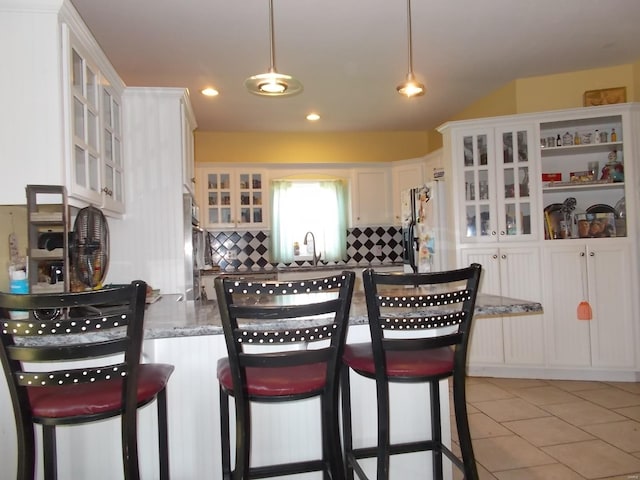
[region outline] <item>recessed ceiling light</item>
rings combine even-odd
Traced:
[[[216,96],[219,94],[218,90],[215,90],[217,89],[210,87],[204,88],[201,92],[203,95],[211,97]]]
[[[316,121],[320,119],[320,116],[316,113],[311,113],[306,116],[306,118],[307,120],[312,121]]]

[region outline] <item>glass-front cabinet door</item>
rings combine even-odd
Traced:
[[[490,127],[480,130],[460,132],[457,136],[456,170],[463,172],[458,177],[465,184],[461,185],[461,241],[472,243],[524,240],[531,239],[533,234],[532,211],[536,207],[532,197],[534,190],[530,185],[530,179],[534,173],[535,163],[532,158],[533,128],[529,126],[522,127]]]
[[[217,226],[221,227],[234,225],[234,221],[232,213],[232,208],[231,173],[213,173],[211,172],[207,174],[206,194],[206,223],[210,226]]]
[[[494,166],[490,160],[494,155],[493,135],[491,130],[474,133],[462,134],[460,138],[460,145],[461,149],[456,160],[462,168],[464,182],[463,211],[464,224],[462,230],[463,241],[480,241],[484,238],[488,239],[492,233],[492,226],[495,222],[495,203],[492,199],[495,195],[495,173]]]
[[[105,208],[116,211],[124,212],[124,167],[122,153],[121,107],[118,99],[109,86],[103,86],[102,93],[103,161],[103,185],[102,189]]]
[[[217,170],[206,170],[204,177],[205,196],[204,201],[205,205],[204,226],[213,229],[218,228],[222,229],[239,228],[244,229],[262,227],[266,224],[266,205],[268,201],[265,176],[264,172],[229,169],[229,171]]]
[[[260,173],[238,173],[239,187],[238,191],[239,203],[239,217],[237,223],[242,225],[253,224],[261,224],[263,221],[263,175]]]
[[[77,46],[73,45],[71,49],[71,64],[70,69],[73,121],[73,155],[71,172],[72,176],[71,189],[96,202],[101,204],[100,151],[99,140],[100,136],[99,117],[99,76],[98,69]]]
[[[532,215],[534,190],[531,186],[530,180],[533,176],[532,168],[535,169],[535,162],[532,157],[533,153],[533,129],[528,126],[496,128],[496,182],[498,186],[496,193],[498,215],[496,228],[501,240],[506,236],[510,240],[521,240],[530,239],[533,234],[533,228]]]

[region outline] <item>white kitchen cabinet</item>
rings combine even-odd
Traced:
[[[520,316],[482,318],[475,321],[469,350],[469,367],[471,372],[482,372],[483,368],[501,365],[540,367],[544,365],[544,340],[543,317],[539,315],[524,315]],[[480,292],[490,294],[541,302],[542,296],[540,252],[536,246],[521,246],[464,248],[461,253],[462,264],[480,263],[483,268],[481,280]]]
[[[196,191],[195,160],[194,132],[196,125],[195,116],[190,102],[181,101],[181,109],[182,127],[181,131],[183,139],[182,143],[183,149],[182,157],[183,159],[183,184],[187,192],[196,197]]]
[[[387,165],[383,167],[359,168],[354,170],[351,196],[352,206],[352,226],[371,226],[392,225],[393,203],[391,197],[391,186],[390,171]]]
[[[229,167],[199,167],[198,184],[201,209],[201,222],[206,228],[213,230],[241,228],[245,229],[266,228],[268,224],[268,215],[269,193],[266,170],[244,167],[233,168]]]
[[[4,70],[12,74],[0,77],[0,100],[4,113],[0,118],[0,143],[3,147],[3,156],[9,160],[3,166],[3,175],[11,180],[0,191],[0,204],[26,204],[26,184],[61,185],[67,188],[69,204],[78,208],[90,204],[104,208],[107,214],[118,215],[124,210],[123,186],[124,182],[121,151],[120,97],[124,84],[69,1],[52,0],[38,2],[21,2],[1,7],[0,27],[5,39],[0,45]]]
[[[124,168],[122,152],[121,88],[116,88],[117,83],[101,70],[90,49],[91,47],[76,34],[68,24],[64,23],[62,27],[63,55],[63,79],[67,128],[68,134],[66,138],[68,143],[66,163],[68,192],[69,196],[116,213],[124,213],[125,206],[124,187]]]
[[[546,312],[548,359],[550,365],[556,367],[573,367],[603,369],[633,369],[635,352],[633,303],[638,292],[628,280],[631,276],[631,246],[626,239],[595,239],[584,242],[554,242],[547,250],[544,261],[545,283],[544,308]],[[578,305],[584,301],[589,302],[592,310],[592,318],[588,320],[578,318]]]
[[[485,267],[484,291],[541,301],[545,314],[477,321],[470,354],[471,368],[480,365],[483,373],[549,378],[600,380],[638,380],[640,376],[640,357],[632,347],[640,343],[640,331],[637,320],[640,307],[637,295],[640,277],[638,208],[640,177],[635,159],[640,151],[640,105],[633,103],[509,116],[447,123],[438,129],[444,136],[443,165],[453,171],[456,187],[449,197],[454,203],[449,215],[456,219],[450,239],[460,253],[454,258],[460,266],[476,260]],[[506,250],[517,247],[537,252],[540,260],[527,259],[525,250],[515,270],[510,264],[507,278],[503,266],[492,266],[492,259],[512,258],[512,253]],[[611,181],[602,178],[602,169],[614,152],[622,167]],[[590,302],[593,312],[592,320],[577,320],[577,306],[583,300]],[[507,161],[509,148],[518,153],[518,159]],[[516,218],[514,235],[510,235],[509,217]],[[523,188],[525,171],[528,175],[528,196]],[[494,237],[493,219],[497,215],[499,229]],[[596,131],[605,133],[596,144]],[[573,211],[562,206],[576,203]],[[549,174],[559,174],[552,182]],[[543,339],[546,348],[539,350]],[[567,227],[562,234],[561,223]],[[595,175],[587,174],[591,167]]]
[[[402,221],[401,208],[401,192],[422,185],[426,179],[424,173],[424,158],[419,158],[406,161],[393,162],[391,167],[392,181],[393,221],[395,225],[400,225]]]
[[[536,190],[531,187],[531,178],[537,176],[534,145],[535,139],[533,122],[515,123],[497,121],[479,126],[470,126],[445,128],[443,132],[451,147],[453,178],[453,187],[456,197],[455,218],[458,243],[483,243],[525,241],[535,240],[537,233],[535,220],[537,209]]]

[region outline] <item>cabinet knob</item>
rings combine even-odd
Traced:
[[[497,259],[498,257],[497,253],[496,255],[495,253],[492,257],[493,259]]]
[[[106,187],[105,186],[102,190],[105,194],[109,196],[113,196],[113,191],[109,189]]]
[[[502,254],[501,257],[502,259],[506,259],[506,254]]]
[[[589,256],[592,257],[596,254],[594,252],[590,252]]]
[[[504,231],[500,231],[500,235],[503,236],[507,233]],[[495,236],[495,231],[494,234]]]
[[[585,253],[584,252],[580,252],[580,256],[583,257],[585,256]]]

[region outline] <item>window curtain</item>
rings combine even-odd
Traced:
[[[272,225],[271,232],[271,261],[278,263],[290,263],[294,260],[293,249],[294,242],[299,242],[301,246],[306,232],[313,232],[316,240],[316,251],[322,254],[322,260],[331,261],[346,260],[347,200],[346,186],[343,181],[337,179],[316,181],[274,180],[271,186]]]

